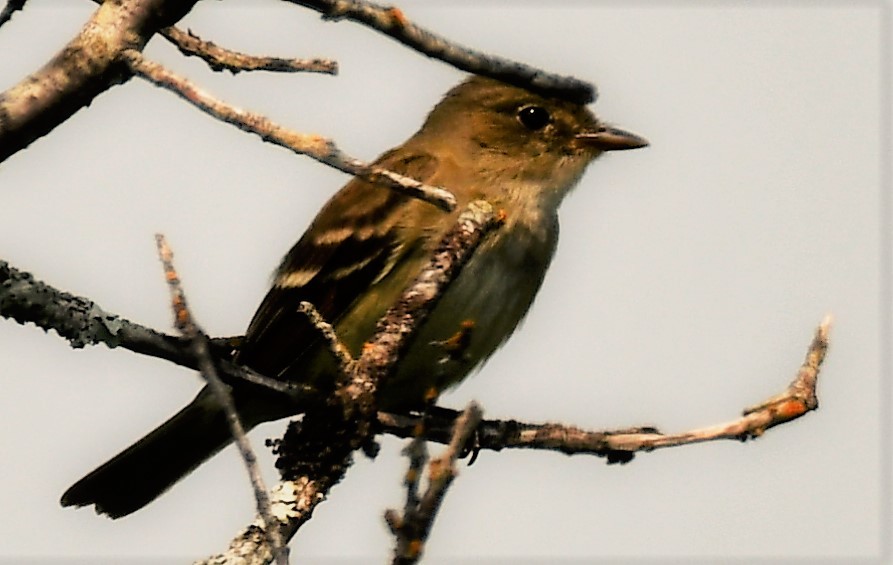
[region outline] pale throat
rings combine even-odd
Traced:
[[[499,190],[488,199],[498,208],[504,208],[511,211],[505,219],[506,228],[523,227],[534,233],[549,229],[565,196],[571,192],[583,175],[591,159],[573,156],[562,158],[552,170],[552,174],[544,178],[520,177],[516,175],[493,175],[490,180],[493,186],[498,186]]]

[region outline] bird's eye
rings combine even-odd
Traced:
[[[551,117],[548,111],[544,107],[532,105],[521,108],[518,112],[517,116],[522,125],[531,130],[540,130],[551,122]]]

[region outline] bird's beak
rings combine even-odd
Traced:
[[[610,151],[634,149],[644,147],[649,145],[648,141],[642,137],[619,128],[605,124],[600,124],[597,130],[591,131],[587,131],[580,133],[575,136],[582,144],[603,151]]]

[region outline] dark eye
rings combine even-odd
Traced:
[[[551,117],[548,111],[544,107],[531,105],[532,106],[526,106],[520,109],[517,116],[519,121],[527,128],[535,131],[543,128],[551,121]]]

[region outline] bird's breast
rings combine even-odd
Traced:
[[[557,237],[557,222],[552,215],[534,231],[520,223],[508,224],[490,233],[443,295],[413,340],[394,373],[384,385],[380,395],[379,405],[383,409],[398,409],[418,407],[431,387],[441,391],[457,383],[484,361],[511,335],[529,310],[553,255]]]

